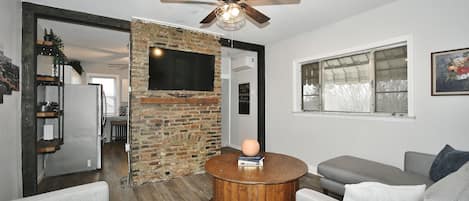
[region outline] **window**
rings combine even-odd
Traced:
[[[303,102],[302,106],[303,110],[318,111],[320,110],[320,96],[319,73],[319,63],[308,63],[310,64],[306,64],[302,65],[302,86]]]
[[[408,110],[407,103],[407,46],[403,44],[381,48],[377,48],[357,53],[350,54],[343,56],[327,58],[301,64],[301,86],[302,104],[301,108],[304,111],[339,112],[362,113],[378,113],[407,114]]]
[[[89,82],[95,84],[100,84],[103,86],[103,90],[106,98],[106,114],[104,115],[111,116],[116,115],[117,113],[118,102],[116,89],[117,89],[116,81],[117,79],[113,77],[99,77],[91,76]]]

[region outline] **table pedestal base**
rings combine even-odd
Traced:
[[[244,184],[226,181],[214,177],[214,193],[212,201],[295,201],[296,192],[299,188],[299,184],[298,180],[277,184]]]

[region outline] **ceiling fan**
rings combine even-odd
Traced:
[[[205,4],[216,5],[217,7],[204,18],[200,23],[203,24],[210,24],[216,19],[223,22],[228,24],[237,23],[242,20],[244,20],[244,15],[246,15],[256,22],[260,24],[267,23],[271,18],[267,16],[251,6],[252,5],[264,5],[287,4],[296,4],[300,2],[300,0],[214,0],[210,1],[192,0],[161,0],[161,2],[168,3],[182,3],[201,4]]]

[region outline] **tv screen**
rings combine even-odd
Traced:
[[[202,91],[213,91],[214,79],[214,69],[215,55],[210,55],[180,51],[172,50],[161,48],[151,47],[149,53],[149,90],[179,90]]]

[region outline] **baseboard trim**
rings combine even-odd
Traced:
[[[241,147],[237,145],[229,144],[226,146],[239,150],[241,150]]]

